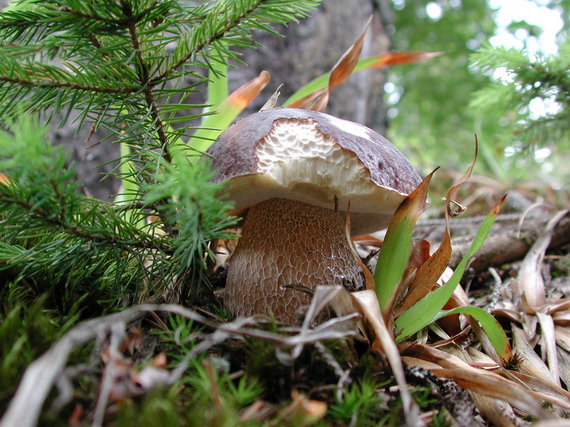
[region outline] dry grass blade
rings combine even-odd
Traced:
[[[326,108],[329,99],[330,93],[334,87],[338,86],[350,76],[356,65],[361,53],[365,35],[371,23],[372,17],[370,17],[367,22],[365,28],[359,37],[354,43],[342,56],[339,60],[333,67],[330,73],[327,86],[324,88],[316,91],[293,103],[288,107],[310,109],[316,111],[323,112]]]
[[[356,70],[386,66],[408,64],[418,62],[437,57],[444,54],[446,52],[431,52],[409,51],[405,51],[401,52],[390,52],[382,54],[362,60],[356,68]]]
[[[559,366],[556,348],[556,342],[553,318],[549,315],[544,313],[538,312],[537,315],[541,330],[541,342],[542,354],[545,354],[549,369],[556,384],[560,386],[559,373]]]
[[[518,366],[518,371],[543,380],[552,384],[557,384],[557,381],[553,377],[551,372],[543,361],[535,352],[533,348],[530,344],[524,331],[513,324],[512,330],[513,334],[513,345],[519,361]]]
[[[405,377],[403,366],[399,351],[393,339],[393,335],[387,328],[384,322],[376,294],[372,291],[368,291],[354,292],[350,294],[356,304],[373,331],[376,337],[375,345],[381,348],[387,358],[395,378],[400,390],[404,415],[408,426],[416,426],[424,424],[420,417],[420,411],[418,405],[411,397]]]
[[[283,83],[281,83],[271,96],[261,108],[260,111],[264,111],[274,109],[276,106],[279,98],[281,94],[281,90],[283,86]]]
[[[567,215],[570,211],[564,210],[554,215],[548,223],[545,230],[535,242],[523,260],[517,278],[515,290],[519,296],[523,297],[527,305],[534,310],[538,310],[546,304],[546,299],[544,287],[544,283],[541,272],[543,257],[550,243],[553,232],[558,222]]]
[[[348,244],[352,251],[359,265],[364,276],[365,282],[365,290],[375,290],[375,284],[374,277],[370,271],[365,265],[358,253],[354,245],[353,241],[351,237],[351,230],[350,207],[350,201],[349,203],[346,215],[345,230],[345,234]]]
[[[226,106],[231,109],[241,111],[250,104],[251,101],[257,96],[270,80],[270,74],[266,71],[261,71],[259,75],[255,78],[241,86],[233,92],[230,95],[227,99],[223,101],[220,107],[220,110],[225,110]]]
[[[484,396],[502,400],[514,406],[539,419],[555,419],[555,416],[543,410],[540,405],[531,394],[522,386],[493,372],[473,367],[458,357],[441,350],[426,345],[414,344],[405,349],[404,355],[422,359],[435,363],[441,367],[440,369],[432,369],[433,373],[438,376],[452,379],[466,389]]]
[[[435,375],[453,380],[463,387],[473,392],[479,393],[485,396],[505,401],[530,415],[539,419],[554,419],[552,415],[543,410],[536,400],[519,385],[498,375],[491,372],[473,368],[469,369],[464,368],[462,369],[437,369],[431,370]]]
[[[333,305],[334,308],[333,300],[338,305],[340,300],[342,299],[339,294],[347,292],[342,286],[317,286],[300,330],[299,335],[305,335],[310,333],[311,327],[318,315],[329,305]],[[295,345],[289,355],[282,352],[278,352],[278,355],[281,361],[289,364],[301,354],[304,344]],[[345,310],[342,314],[354,313],[354,310]],[[332,319],[333,323],[336,319]]]
[[[502,369],[498,372],[503,376],[516,382],[535,394],[535,397],[540,395],[539,399],[550,402],[562,408],[570,409],[570,393],[566,390],[559,386],[546,380],[541,379],[533,376],[524,374],[520,372]]]

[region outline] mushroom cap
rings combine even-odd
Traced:
[[[404,155],[382,136],[365,126],[337,118],[327,114],[308,110],[288,108],[279,108],[255,113],[238,121],[225,130],[208,150],[215,173],[214,182],[226,181],[225,191],[236,204],[236,208],[246,208],[272,198],[284,198],[346,212],[349,208],[353,234],[359,234],[385,228],[389,223],[391,217],[403,199],[419,185],[421,178]]]

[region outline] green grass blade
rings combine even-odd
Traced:
[[[207,101],[208,107],[206,107],[206,113],[216,109],[229,95],[229,87],[227,75],[228,69],[227,64],[222,61],[219,57],[215,57],[213,61],[210,63],[212,67],[209,71],[208,90],[208,97]]]
[[[504,197],[487,216],[481,225],[468,251],[461,261],[450,279],[442,286],[438,288],[419,301],[399,317],[395,322],[396,330],[398,334],[397,341],[401,341],[417,332],[432,322],[438,312],[442,310],[447,301],[450,299],[466,268],[469,260],[482,245],[488,236],[497,216],[504,201]]]
[[[511,349],[509,341],[503,329],[495,317],[488,313],[480,307],[466,306],[446,311],[440,311],[432,320],[433,323],[443,317],[455,314],[466,314],[471,316],[479,322],[498,354],[503,360],[509,360],[511,357]]]
[[[428,186],[432,176],[433,172],[422,181],[422,182],[401,204],[392,218],[386,234],[376,267],[374,277],[377,296],[382,310],[393,300],[394,293],[402,277],[408,263],[412,245],[412,235],[414,227],[426,204]]]

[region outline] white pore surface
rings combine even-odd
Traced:
[[[306,120],[289,120],[275,121],[273,131],[258,145],[257,151],[259,172],[270,176],[282,186],[294,192],[309,195],[322,202],[333,201],[335,194],[338,198],[342,198],[371,193],[375,186],[370,181],[370,175],[367,169],[359,162],[354,154],[341,149],[331,137],[323,134],[315,128],[314,122]]]
[[[366,232],[385,227],[391,216],[399,204],[403,200],[403,196],[394,191],[379,187],[371,181],[370,174],[354,153],[343,149],[330,136],[322,134],[316,127],[315,122],[311,120],[282,119],[274,122],[273,130],[258,144],[256,151],[258,159],[258,173],[244,176],[232,180],[228,187],[236,203],[236,207],[247,207],[271,198],[287,198],[331,209],[335,209],[335,196],[337,206],[340,211],[347,211],[350,202],[350,215],[354,231]]]

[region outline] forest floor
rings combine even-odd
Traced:
[[[4,320],[0,327],[3,349],[0,407],[3,426],[62,425],[351,425],[523,425],[530,422],[560,423],[570,411],[570,298],[570,212],[534,207],[525,212],[499,215],[488,239],[475,256],[461,282],[461,292],[455,294],[456,303],[482,308],[494,315],[507,334],[513,352],[509,361],[499,357],[478,323],[467,317],[455,315],[434,324],[395,346],[379,338],[378,328],[359,325],[354,315],[284,327],[263,316],[233,320],[221,304],[225,270],[222,263],[212,277],[219,287],[209,304],[201,308],[162,303],[131,306],[110,314],[84,316],[73,312],[62,315],[43,306],[41,300],[27,307],[5,301]],[[449,265],[454,269],[468,248],[482,217],[451,220],[453,255]],[[414,235],[437,247],[446,227],[443,219],[419,221]],[[366,262],[379,250],[374,239],[356,240],[359,253]],[[329,298],[325,293],[318,305]]]

